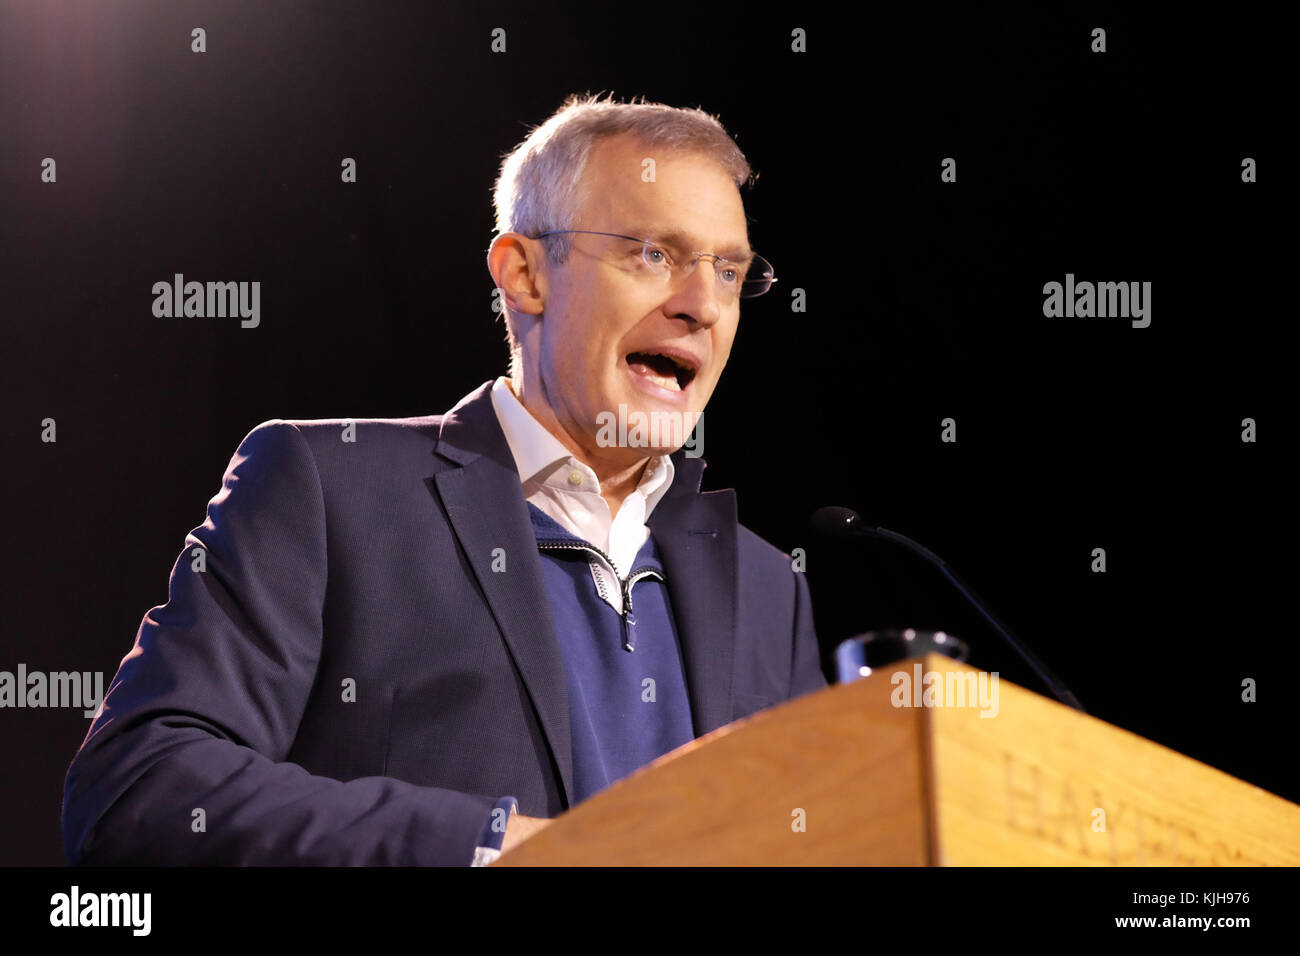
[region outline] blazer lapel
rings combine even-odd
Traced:
[[[463,400],[444,417],[436,453],[462,466],[444,470],[433,476],[437,492],[520,673],[557,766],[566,805],[570,805],[573,793],[572,744],[566,686],[561,653],[551,616],[539,556],[518,472],[492,406],[489,382]],[[505,573],[492,572],[494,550],[503,549],[507,567]]]
[[[705,462],[698,458],[687,458],[681,450],[673,455],[675,471],[673,485],[647,520],[666,569],[667,585],[684,656],[683,662],[697,738],[729,722],[732,711],[732,683],[738,591],[738,525],[735,493],[731,489],[706,493],[699,492]]]

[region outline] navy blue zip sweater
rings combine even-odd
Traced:
[[[601,598],[590,565],[592,560],[609,565],[608,558],[587,541],[575,536],[531,503],[529,507],[566,677],[573,748],[575,802],[581,801],[673,749],[694,739],[692,717],[679,644],[664,571],[651,535],[643,545],[622,583],[623,615]]]

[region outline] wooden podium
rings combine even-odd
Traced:
[[[979,671],[938,654],[883,667],[867,678],[800,697],[717,730],[666,755],[579,805],[502,857],[493,865],[1120,865],[1300,865],[1300,806],[1169,749],[985,673],[981,699]]]

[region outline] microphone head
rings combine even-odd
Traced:
[[[810,523],[815,532],[830,537],[838,537],[853,534],[868,534],[868,528],[857,513],[850,509],[838,506],[828,506],[819,509],[811,516]]]

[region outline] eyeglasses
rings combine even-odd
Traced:
[[[673,274],[690,275],[700,258],[711,258],[720,287],[724,293],[742,298],[751,298],[764,294],[776,280],[772,265],[764,258],[755,254],[748,260],[730,260],[714,254],[694,252],[678,261],[665,243],[651,239],[585,230],[551,230],[529,238],[536,240],[563,234],[588,234],[624,240],[629,244],[627,248],[615,251],[620,253],[618,260],[649,277],[666,282]]]

